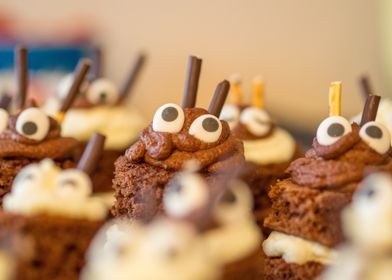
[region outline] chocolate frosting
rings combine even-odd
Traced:
[[[206,143],[196,138],[188,133],[190,127],[193,121],[198,117],[208,113],[205,109],[197,108],[186,108],[184,111],[185,119],[183,127],[180,132],[174,133],[154,132],[151,123],[142,133],[139,140],[127,150],[125,155],[128,160],[134,163],[142,162],[143,161],[151,165],[168,170],[178,171],[182,168],[185,162],[193,159],[198,161],[200,168],[208,172],[218,172],[232,166],[242,164],[244,160],[242,142],[233,136],[230,132],[229,126],[225,121],[221,121],[222,127],[222,132],[218,140],[213,143]]]
[[[42,141],[39,141],[27,138],[20,134],[16,130],[16,124],[19,114],[9,117],[7,128],[0,134],[0,158],[15,157],[22,157],[34,159],[42,159],[47,158],[58,159],[70,157],[72,156],[74,151],[78,146],[78,141],[72,138],[66,137],[61,137],[61,128],[57,121],[49,117],[50,122],[50,126],[48,134]]]
[[[315,188],[337,188],[352,183],[356,183],[362,180],[365,174],[376,171],[386,171],[392,173],[392,161],[390,156],[390,152],[382,155],[378,153],[365,143],[359,136],[359,127],[356,123],[352,123],[352,131],[331,145],[325,146],[319,144],[316,138],[313,141],[313,148],[306,153],[304,158],[298,159],[291,163],[287,171],[291,174],[292,180],[297,184]]]

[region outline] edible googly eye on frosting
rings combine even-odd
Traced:
[[[200,116],[194,120],[189,129],[189,134],[202,141],[208,143],[212,143],[217,141],[221,135],[222,131],[222,125],[219,119],[213,115],[208,114]]]
[[[67,95],[74,81],[74,74],[72,73],[65,76],[65,77],[61,79],[58,85],[57,92],[57,97],[61,99],[64,99]],[[88,88],[88,84],[90,84],[85,80],[80,87],[80,92],[86,92]]]
[[[340,116],[332,116],[323,120],[319,126],[317,130],[316,136],[317,140],[320,145],[330,145],[335,143],[342,137],[352,131],[352,128],[348,120]]]
[[[16,131],[21,135],[27,138],[34,140],[40,141],[44,139],[47,135],[49,131],[50,126],[50,122],[49,117],[38,108],[28,108],[21,113],[18,117],[16,123]]]
[[[69,169],[62,172],[59,176],[57,185],[58,191],[61,195],[76,195],[79,197],[85,197],[89,196],[92,192],[92,188],[90,179],[85,173],[80,171],[76,169]]]
[[[262,136],[266,134],[267,134],[271,127],[271,121],[270,117],[267,112],[259,108],[255,107],[249,107],[242,111],[240,118],[240,122],[246,126],[249,131],[253,134],[257,136]]]
[[[221,113],[219,118],[225,121],[229,124],[230,129],[232,129],[236,126],[239,121],[240,116],[240,112],[239,108],[235,105],[229,104],[230,105],[225,105],[222,109]]]
[[[116,103],[119,97],[119,93],[116,87],[113,83],[106,79],[101,78],[94,81],[89,87],[87,91],[87,100],[93,104],[100,105],[112,105]]]
[[[185,120],[184,112],[182,108],[178,105],[173,103],[168,103],[163,105],[155,112],[153,120],[152,127],[155,132],[160,132],[175,133],[180,132],[182,128]]]
[[[368,144],[371,148],[380,154],[384,154],[388,152],[390,148],[391,143],[390,134],[388,130],[385,126],[380,123],[374,121],[370,121],[363,125],[360,130],[359,134],[362,140]]]
[[[2,132],[7,127],[8,123],[9,115],[7,111],[2,108],[0,108],[0,132]]]

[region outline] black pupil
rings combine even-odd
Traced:
[[[367,196],[369,198],[373,197],[374,193],[375,195],[375,190],[372,188],[367,188],[369,189],[365,189],[362,191],[363,195]]]
[[[62,185],[69,185],[73,187],[77,187],[75,186],[77,185],[75,181],[71,179],[67,179],[63,181],[62,180]]]
[[[101,94],[100,92],[99,99],[100,104],[101,103],[105,103],[107,98],[107,96],[106,92],[102,92]]]
[[[182,185],[180,181],[176,179],[176,180],[173,181],[172,185],[169,190],[171,192],[176,193],[180,193],[182,190]]]
[[[373,138],[379,139],[382,138],[383,134],[381,129],[378,127],[373,125],[366,127],[366,134]]]
[[[162,112],[162,119],[168,122],[171,122],[177,119],[178,115],[178,110],[176,108],[172,107],[166,107]]]
[[[334,137],[338,137],[343,135],[345,130],[343,125],[339,123],[332,123],[328,128],[327,132],[329,136]]]
[[[33,122],[29,121],[25,123],[24,122],[22,129],[23,133],[26,135],[32,135],[36,133],[38,129],[37,125]]]
[[[230,203],[231,204],[235,202],[236,202],[236,198],[232,191],[228,190],[230,191],[228,191],[224,194],[222,198],[222,202],[226,203]]]
[[[203,128],[207,131],[210,132],[214,132],[218,130],[219,126],[218,121],[215,119],[211,117],[207,117],[209,118],[204,119],[202,123]]]

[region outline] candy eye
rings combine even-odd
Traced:
[[[0,133],[7,127],[9,116],[7,111],[1,108],[0,109]]]
[[[57,186],[60,194],[66,196],[72,195],[76,195],[82,197],[89,196],[92,192],[92,188],[90,178],[84,173],[78,170],[74,169],[70,169],[62,172],[59,177]]]
[[[249,107],[244,110],[241,114],[240,118],[240,122],[246,126],[249,131],[253,134],[257,136],[262,136],[266,134],[270,131],[271,127],[271,121],[270,117],[267,112],[258,108],[254,107]]]
[[[64,99],[67,95],[73,83],[74,79],[74,75],[72,73],[65,76],[65,77],[61,79],[58,85],[57,91],[57,95],[60,99]],[[86,81],[84,81],[81,86],[80,88],[80,92],[86,92],[88,87],[88,82]]]
[[[38,167],[38,166],[33,164],[22,169],[17,175],[14,180],[12,187],[12,192],[15,193],[21,193],[32,187],[34,188],[37,184],[37,183],[41,182],[41,177],[42,171],[41,173]]]
[[[119,94],[115,85],[109,81],[105,79],[96,79],[90,86],[87,92],[87,100],[93,104],[102,105],[107,104],[111,105],[116,103],[119,97]]]
[[[44,139],[47,135],[49,131],[50,126],[50,122],[48,116],[41,111],[40,109],[36,108],[30,108],[23,111],[19,116],[16,122],[16,128],[17,132],[27,138],[39,141]]]
[[[367,143],[370,147],[380,154],[384,154],[389,151],[391,143],[389,130],[385,126],[380,123],[375,122],[371,121],[362,126],[360,130],[359,134],[363,141]]]
[[[225,105],[223,108],[219,118],[225,121],[229,124],[230,129],[233,129],[237,124],[239,120],[240,115],[240,111],[238,107],[230,104],[231,105]]]
[[[222,131],[222,125],[219,119],[213,115],[207,114],[208,115],[203,115],[194,120],[189,129],[189,134],[204,142],[208,143],[212,143],[217,141],[221,135]]]
[[[350,123],[344,118],[340,116],[331,116],[322,121],[318,128],[317,133],[317,140],[319,144],[324,145],[330,145],[338,141],[342,137],[347,134],[351,132],[352,130]]]
[[[162,105],[155,113],[152,126],[154,131],[159,132],[177,133],[177,132],[181,131],[185,120],[184,113],[181,107],[177,105],[172,103],[167,103],[169,104]]]
[[[183,174],[174,179],[168,187],[164,195],[163,202],[164,200],[164,207],[167,214],[174,217],[182,217],[203,206],[207,203],[208,197],[208,190],[206,185],[203,179],[199,175],[191,174]]]

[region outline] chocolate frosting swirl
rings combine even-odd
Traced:
[[[352,183],[356,183],[362,180],[365,174],[376,171],[383,171],[392,172],[392,161],[390,156],[390,152],[382,155],[378,153],[365,143],[359,136],[359,127],[356,123],[352,123],[352,132],[344,136],[332,145],[326,146],[320,145],[315,137],[313,141],[313,148],[306,153],[304,158],[298,159],[291,163],[287,171],[290,173],[293,181],[298,184],[316,188],[337,188]]]

